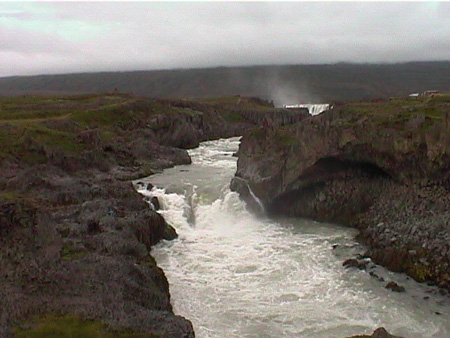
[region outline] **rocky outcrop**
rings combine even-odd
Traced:
[[[403,337],[395,336],[390,334],[382,327],[375,330],[372,335],[361,335],[349,337],[350,338],[401,338]]]
[[[361,237],[369,246],[369,255],[377,262],[387,266],[393,270],[406,272],[419,281],[430,280],[443,287],[450,288],[450,276],[448,272],[450,257],[450,138],[450,102],[411,102],[399,100],[370,103],[359,103],[343,105],[331,111],[306,119],[295,125],[272,130],[262,128],[249,133],[241,141],[236,177],[231,184],[233,189],[247,193],[238,182],[244,180],[270,213],[304,217],[358,227],[361,231]]]
[[[112,329],[123,329],[156,337],[194,337],[191,322],[174,314],[170,302],[169,286],[165,276],[150,254],[151,249],[158,241],[176,239],[177,233],[156,210],[152,210],[128,181],[150,175],[157,171],[179,164],[188,164],[192,161],[185,149],[196,147],[200,141],[239,135],[262,121],[273,126],[291,123],[305,117],[273,108],[268,102],[256,99],[236,97],[224,100],[229,106],[223,106],[223,100],[202,102],[186,100],[147,100],[119,94],[69,98],[33,99],[31,106],[23,107],[28,98],[16,98],[8,107],[11,114],[26,109],[27,124],[0,121],[0,229],[0,337],[9,337],[15,327],[30,327],[29,320],[35,316],[75,315],[84,320],[99,320]],[[36,117],[49,116],[57,117],[31,119],[34,113]],[[66,108],[72,114],[63,114]]]
[[[126,327],[135,332],[151,333],[157,336],[184,337],[194,337],[191,322],[173,314],[170,302],[169,286],[164,274],[149,253],[150,248],[161,239],[172,239],[177,236],[175,230],[158,214],[150,209],[130,183],[113,180],[110,175],[97,171],[90,171],[86,177],[70,174],[52,165],[43,165],[20,173],[5,183],[6,188],[14,187],[14,194],[0,196],[0,270],[1,296],[0,337],[10,336],[12,327],[21,325],[22,321],[32,317],[50,313],[65,314],[76,314],[82,318],[100,320],[113,329]]]
[[[272,128],[299,122],[309,116],[308,109],[275,109],[272,104],[260,99],[236,96],[228,105],[220,101],[216,104],[186,100],[180,100],[162,101],[174,107],[184,109],[178,114],[160,114],[153,117],[147,125],[154,138],[159,144],[178,148],[189,149],[197,147],[201,141],[242,135],[249,130],[266,124]]]

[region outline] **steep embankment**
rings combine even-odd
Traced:
[[[445,288],[450,288],[450,222],[450,99],[447,95],[416,100],[394,99],[383,101],[345,104],[319,116],[309,118],[295,125],[282,128],[254,130],[243,138],[239,151],[238,170],[231,186],[251,203],[247,183],[271,213],[305,217],[323,221],[335,222],[361,228],[361,238],[369,244],[369,254],[373,260],[386,266],[395,271],[404,271],[419,281],[430,280]]]
[[[275,125],[298,121],[307,115],[273,109],[266,101],[238,97],[200,102],[181,100],[166,101],[137,98],[127,95],[115,94],[68,97],[13,97],[0,99],[0,251],[0,336],[10,336],[14,332],[20,336],[59,334],[74,332],[79,336],[91,336],[101,331],[102,336],[143,337],[194,337],[191,322],[172,313],[168,282],[150,254],[151,247],[162,239],[170,240],[178,235],[156,211],[151,210],[127,180],[144,176],[176,164],[191,163],[185,148],[195,147],[202,140],[236,135],[255,126],[262,116],[274,120]]]

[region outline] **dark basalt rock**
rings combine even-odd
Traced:
[[[383,282],[386,280],[382,277],[378,276],[375,272],[371,271],[370,270],[369,274],[376,279],[381,282]]]
[[[341,105],[334,109],[317,116],[307,118],[293,125],[280,128],[260,128],[245,135],[241,140],[236,176],[231,185],[249,204],[253,203],[248,192],[248,185],[265,206],[269,214],[303,217],[355,227],[361,230],[359,239],[370,247],[368,253],[375,263],[386,266],[394,271],[405,272],[418,281],[430,281],[442,287],[450,289],[450,245],[450,141],[450,103],[430,104],[440,114],[439,118],[423,117],[414,113],[419,107],[407,107],[412,103],[404,100],[397,113],[392,113],[393,105],[389,100],[371,103],[353,103]],[[420,109],[427,109],[427,103],[420,103]],[[236,178],[247,183],[237,185]]]
[[[351,267],[356,268],[360,270],[365,270],[368,263],[364,260],[351,259],[347,259],[347,260],[343,262],[343,266],[347,268]]]
[[[161,239],[172,240],[176,238],[177,234],[174,228],[168,224],[166,222],[162,216],[156,212],[152,210],[148,209],[142,211],[134,218],[129,221],[139,241],[145,245],[149,251],[153,245],[158,243]]]
[[[395,336],[388,333],[387,330],[382,327],[380,327],[374,331],[372,335],[361,335],[349,337],[347,338],[402,338],[404,337]]]
[[[389,289],[394,292],[405,292],[405,288],[392,281],[388,283],[387,283],[385,287],[387,289]]]
[[[14,325],[33,316],[51,313],[74,313],[83,318],[97,319],[114,328],[129,327],[136,331],[172,337],[194,337],[191,322],[173,314],[167,280],[149,253],[152,246],[162,239],[174,239],[177,233],[159,214],[151,210],[129,182],[116,181],[107,173],[92,171],[87,175],[68,174],[52,166],[42,166],[19,173],[4,184],[7,188],[14,183],[15,192],[20,198],[0,198],[0,282],[3,287],[0,291],[2,316],[0,320],[0,337],[9,336]]]
[[[386,329],[385,329],[381,327],[374,331],[374,332],[371,337],[374,338],[400,338],[402,337],[394,336],[392,335],[387,332]]]
[[[154,210],[156,211],[160,210],[160,204],[158,198],[156,196],[152,196],[154,197],[151,197],[150,202],[153,206]]]

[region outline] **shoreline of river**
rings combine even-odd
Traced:
[[[234,221],[225,221],[229,217],[234,218],[221,213],[229,207],[224,202],[229,198],[221,197],[216,202],[212,203],[217,197],[202,197],[202,191],[200,187],[195,188],[195,192],[202,202],[202,206],[199,207],[195,217],[199,223],[190,224],[187,220],[192,211],[188,212],[185,208],[193,209],[197,209],[196,204],[192,205],[190,196],[191,192],[192,185],[197,186],[199,183],[198,178],[209,179],[209,176],[205,173],[211,171],[209,166],[213,163],[209,159],[199,162],[193,158],[193,164],[188,166],[176,167],[156,176],[151,176],[142,183],[153,182],[158,189],[151,192],[146,192],[145,196],[149,197],[158,196],[163,205],[172,210],[163,210],[164,215],[168,214],[170,223],[181,229],[182,239],[167,246],[158,246],[157,257],[158,263],[162,256],[165,262],[162,266],[168,275],[170,281],[176,281],[175,293],[177,302],[184,298],[183,305],[184,310],[181,313],[185,316],[198,319],[198,314],[190,314],[186,309],[199,307],[203,308],[208,305],[198,305],[194,296],[193,302],[188,305],[184,304],[186,300],[192,299],[190,294],[196,295],[198,291],[191,291],[188,285],[183,286],[186,281],[190,279],[190,275],[196,276],[196,269],[202,267],[202,258],[206,255],[211,255],[205,264],[209,267],[216,255],[220,257],[228,257],[227,261],[232,260],[223,266],[223,276],[228,276],[229,267],[236,264],[235,259],[239,262],[239,257],[233,258],[234,254],[222,252],[216,252],[223,243],[227,243],[229,236],[233,237],[236,230],[236,236],[240,237],[250,248],[255,244],[255,239],[261,236],[271,236],[261,229],[262,233],[251,238],[246,239],[244,230],[239,230],[239,226],[235,229]],[[407,286],[407,294],[400,294],[387,297],[400,297],[399,301],[403,298],[419,297],[420,299],[429,297],[428,289],[432,290],[433,288],[424,288],[424,294],[420,296],[414,288],[415,282],[394,278],[382,271],[378,268],[373,270],[369,267],[366,276],[371,279],[374,287],[383,293],[384,288],[384,284],[393,280],[402,285]],[[201,249],[204,241],[206,242],[210,241],[214,248],[209,251],[202,251],[196,256],[192,256],[188,261],[178,260],[183,256],[189,256],[195,253],[197,249]],[[332,241],[324,250],[329,254],[339,256],[346,246],[335,246]],[[349,256],[344,256],[337,265],[338,273],[350,274],[354,277],[362,273],[358,271],[345,271],[346,269],[342,266],[342,262]],[[247,273],[254,270],[257,263],[255,261],[249,271],[246,267],[236,267],[239,274],[234,277],[230,276],[226,278],[235,278],[242,273]],[[251,220],[245,221],[245,217],[238,216],[237,224],[241,221],[243,226],[253,228]],[[209,203],[211,203],[211,211],[214,213],[219,212],[217,220],[211,215],[202,215],[207,212]],[[293,297],[294,290],[301,291],[301,281],[303,277],[298,278],[298,288],[294,288],[290,294],[282,297]],[[206,167],[204,174],[195,174],[200,163],[204,163]],[[382,283],[368,275],[372,275],[376,273],[385,278],[385,282]],[[206,285],[216,278],[208,275],[199,279],[205,279]],[[225,298],[219,294],[218,297],[227,304],[234,302]],[[205,155],[205,150],[199,150],[194,153]],[[162,191],[161,187],[168,187],[167,195]],[[208,196],[211,188],[209,183],[206,196]],[[282,230],[286,226],[281,225],[276,227]],[[193,264],[193,270],[189,270],[190,262]],[[309,237],[310,232],[307,230],[305,239]],[[210,287],[220,289],[221,287],[213,285]],[[218,232],[211,231],[218,226]],[[196,237],[195,232],[199,232],[200,237]],[[206,202],[208,198],[212,198],[211,202]],[[246,252],[243,247],[242,256]],[[402,331],[404,337],[409,336]],[[211,153],[221,153],[215,150]],[[215,176],[214,172],[211,172],[211,176]],[[195,280],[188,283],[195,284]],[[384,293],[391,293],[387,289]],[[269,260],[273,263],[274,257]],[[442,311],[437,308],[433,311]],[[237,285],[235,285],[239,289],[243,288]],[[429,315],[439,316],[433,313]],[[339,337],[336,333],[333,337]],[[222,265],[221,261],[216,263]],[[215,326],[208,326],[211,329]],[[203,288],[203,284],[198,286]],[[202,298],[207,296],[202,294]],[[218,159],[220,163],[223,160]],[[206,219],[208,223],[204,223]],[[277,232],[279,230],[272,229]],[[173,263],[173,267],[169,267]],[[218,242],[215,242],[215,237]],[[223,231],[229,229],[224,233]],[[207,238],[204,236],[208,234]],[[187,291],[189,295],[185,294]]]
[[[308,218],[320,221],[327,221],[357,228],[361,231],[360,239],[369,246],[367,255],[376,262],[396,272],[404,272],[419,282],[431,282],[444,289],[450,290],[450,222],[450,117],[448,110],[450,99],[445,95],[440,98],[425,98],[419,101],[411,101],[406,98],[396,98],[374,102],[362,102],[348,103],[294,125],[272,130],[262,128],[244,136],[239,151],[238,170],[231,186],[248,200],[247,190],[239,181],[246,182],[270,213]],[[434,115],[426,115],[432,108]]]
[[[151,211],[129,182],[122,180],[146,176],[158,169],[189,162],[184,151],[174,147],[181,138],[183,146],[194,144],[207,136],[195,133],[194,126],[202,124],[214,135],[214,123],[207,124],[200,113],[193,111],[196,103],[180,101],[176,105],[177,109],[186,106],[183,115],[158,116],[147,121],[147,116],[128,129],[121,120],[104,134],[109,137],[112,130],[123,137],[115,140],[101,138],[102,127],[83,130],[83,126],[73,120],[53,119],[42,121],[51,136],[74,136],[77,152],[73,153],[51,148],[55,143],[53,138],[41,140],[29,136],[23,140],[19,154],[13,146],[10,151],[12,157],[3,162],[0,180],[1,192],[0,207],[2,244],[0,250],[3,288],[0,292],[3,300],[2,309],[7,315],[1,317],[0,335],[11,336],[12,328],[29,329],[39,324],[22,321],[36,315],[43,321],[51,320],[53,324],[66,320],[75,320],[83,325],[93,321],[107,323],[110,329],[128,329],[134,332],[152,332],[156,334],[168,334],[172,337],[192,337],[194,333],[189,321],[173,314],[167,280],[148,250],[162,238],[174,238],[173,231],[157,213]],[[120,108],[147,112],[149,102],[126,102]],[[275,124],[291,123],[297,119],[278,111],[273,114]],[[246,116],[253,121],[250,125],[260,122],[261,116],[250,109]],[[16,132],[17,126],[5,123],[0,126],[8,132]],[[181,116],[185,123],[176,123]],[[62,317],[50,317],[56,313]]]
[[[185,148],[195,148],[201,141],[233,136],[252,128],[267,115],[276,124],[294,123],[308,114],[277,109],[264,100],[239,96],[209,100],[173,99],[147,99],[121,93],[107,93],[74,96],[50,97],[21,96],[0,98],[3,114],[0,119],[0,170],[0,280],[3,286],[0,324],[0,336],[11,336],[15,330],[32,330],[41,324],[59,326],[63,335],[73,322],[88,334],[91,324],[100,330],[127,330],[132,334],[146,333],[174,337],[194,337],[190,321],[173,314],[167,280],[149,252],[152,246],[162,239],[173,239],[176,235],[174,229],[155,211],[150,210],[129,180],[147,176],[174,165],[191,163]]]

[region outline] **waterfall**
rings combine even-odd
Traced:
[[[281,217],[276,218],[258,217],[249,211],[249,206],[259,214],[264,210],[264,204],[249,187],[249,182],[235,176],[237,158],[230,155],[238,150],[239,139],[208,141],[189,151],[193,162],[190,166],[177,166],[138,181],[135,188],[147,198],[157,197],[161,205],[159,212],[177,231],[179,239],[169,242],[163,241],[152,248],[152,254],[168,278],[174,312],[192,320],[197,338],[291,338],[347,337],[371,331],[382,324],[396,335],[411,338],[435,338],[450,337],[450,306],[446,295],[441,295],[431,286],[419,284],[403,275],[387,271],[378,266],[371,265],[368,272],[343,268],[342,261],[365,251],[354,239],[358,230],[299,218]],[[388,280],[404,285],[408,292],[395,294],[384,288]],[[242,192],[248,203],[248,207],[235,191],[230,191],[230,180],[234,177],[233,190]],[[386,280],[382,282],[370,276],[369,272]],[[155,186],[150,191],[146,189],[147,182]]]
[[[250,196],[253,200],[258,206],[259,207],[259,211],[264,215],[266,214],[266,211],[264,206],[261,200],[255,195],[247,181],[241,177],[235,176],[234,179],[244,183],[246,187],[248,190]]]
[[[330,105],[328,104],[309,104],[307,105],[306,105],[311,115],[317,115],[329,109]]]
[[[295,105],[284,105],[283,108],[290,109],[307,108],[310,114],[313,115],[317,115],[321,113],[330,109],[330,104],[297,104]]]
[[[260,208],[260,210],[263,214],[264,216],[266,213],[266,211],[264,206],[262,202],[254,193],[247,182],[246,181],[250,195],[253,199],[258,205]]]

